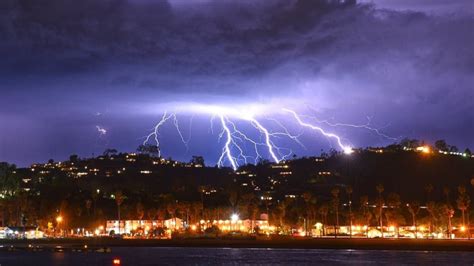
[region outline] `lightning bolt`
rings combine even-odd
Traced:
[[[332,127],[343,127],[360,128],[368,130],[373,132],[379,136],[391,140],[396,141],[400,139],[400,137],[396,138],[388,135],[382,132],[381,132],[380,128],[375,128],[370,126],[371,122],[371,118],[367,115],[367,123],[365,124],[358,124],[338,123],[332,123],[327,120],[320,120],[316,117],[310,116],[305,115],[301,117],[306,117],[310,118],[314,120],[318,123],[325,124]],[[309,108],[314,111],[316,111],[312,108]]]
[[[230,146],[232,142],[232,135],[230,130],[226,123],[225,119],[223,115],[219,116],[222,126],[223,130],[221,134],[220,133],[220,138],[225,132],[226,136],[226,139],[221,156],[220,156],[217,164],[221,167],[223,166],[223,162],[225,155],[235,172],[236,169],[237,170],[238,165],[236,160],[232,155]]]
[[[233,133],[232,131],[232,137],[241,141],[241,142],[245,142],[246,141],[252,145],[253,145],[254,150],[255,154],[254,159],[254,163],[258,163],[257,162],[259,158],[263,158],[259,152],[258,147],[264,145],[261,143],[259,143],[255,141],[249,137],[241,131],[237,129],[236,124],[229,120],[226,121],[232,126]],[[248,156],[243,154],[243,152],[241,152],[241,158],[242,156],[246,165],[248,162],[247,158],[252,158],[252,156]],[[239,145],[238,147],[239,151],[243,151],[242,150]]]
[[[185,140],[183,135],[180,129],[177,117],[175,113],[173,113],[169,114],[165,111],[161,119],[154,127],[152,132],[146,136],[143,145],[145,145],[151,141],[149,140],[153,138],[153,139],[157,147],[160,148],[159,134],[159,130],[169,119],[173,118],[173,124],[176,129],[181,140],[185,146],[188,151],[188,141]],[[158,156],[161,157],[161,151],[162,150],[158,149]]]
[[[344,153],[349,154],[353,152],[352,148],[343,144],[341,138],[337,135],[333,133],[329,133],[320,127],[308,123],[301,120],[300,116],[294,111],[289,109],[284,108],[283,111],[291,113],[295,119],[298,123],[300,125],[304,127],[309,128],[313,130],[318,131],[323,135],[329,138],[331,138],[335,139],[339,147]]]
[[[246,116],[241,117],[242,120],[249,122],[251,126],[257,130],[264,138],[264,142],[261,143],[254,140],[246,134],[237,128],[236,124],[227,117],[223,115],[218,115],[222,126],[222,131],[219,136],[221,139],[225,134],[226,138],[222,152],[217,163],[219,167],[224,165],[224,159],[226,159],[231,165],[234,170],[238,168],[240,160],[247,164],[249,158],[254,158],[255,164],[259,158],[263,158],[259,151],[259,147],[266,147],[271,158],[278,164],[281,160],[277,154],[281,148],[277,147],[271,139],[277,133],[272,133],[257,120],[255,118]],[[244,143],[245,142],[249,143],[254,147],[255,156],[246,155],[243,148],[240,143]],[[237,155],[233,155],[232,150],[237,150]],[[286,134],[284,133],[278,132],[278,134]]]
[[[271,135],[267,129],[255,119],[253,118],[249,118],[249,120],[253,126],[263,134],[265,139],[265,143],[268,149],[268,151],[273,160],[277,163],[281,162],[280,161],[280,160],[276,155],[274,150],[276,146],[275,145],[271,140],[270,137]]]
[[[278,163],[285,159],[293,153],[291,149],[278,146],[279,139],[289,139],[304,148],[306,147],[299,141],[302,131],[298,134],[292,134],[285,125],[276,119],[270,118],[263,120],[258,120],[256,114],[247,110],[241,112],[235,109],[217,106],[212,106],[200,105],[195,109],[189,108],[189,110],[196,110],[196,113],[201,113],[206,115],[210,115],[210,133],[213,134],[215,125],[219,124],[220,128],[218,136],[218,141],[223,140],[223,146],[217,162],[218,168],[229,164],[235,171],[243,164],[248,164],[252,158],[255,164],[260,158],[269,157],[273,162]],[[190,125],[189,139],[185,138],[180,127],[177,114],[165,112],[160,120],[153,128],[151,132],[145,138],[143,145],[153,141],[158,147],[160,146],[159,135],[160,129],[169,121],[173,124],[178,133],[180,139],[187,149],[191,134],[191,122]],[[318,126],[302,120],[300,116],[295,111],[288,109],[283,109],[283,111],[290,113],[302,128],[309,128],[320,133],[326,137],[335,140],[339,148],[347,154],[352,153],[352,148],[344,143],[341,137],[333,133],[329,132]],[[349,126],[370,129],[369,125],[332,124],[327,121],[318,121],[333,126]],[[250,127],[253,131],[243,130],[239,127],[242,123]],[[264,121],[270,121],[274,123],[269,127],[265,125]],[[250,147],[252,152],[246,153]],[[159,154],[161,157],[161,150]]]
[[[107,130],[104,128],[98,125],[97,124],[96,128],[100,136],[103,136],[107,134]]]

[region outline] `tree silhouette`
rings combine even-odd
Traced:
[[[332,198],[332,203],[333,209],[335,212],[335,218],[336,216],[335,223],[335,227],[334,225],[335,233],[335,237],[337,238],[339,227],[339,195],[340,191],[338,187],[336,187],[331,190]]]
[[[120,229],[121,225],[121,206],[125,198],[125,197],[121,191],[119,190],[117,191],[116,191],[114,195],[115,199],[115,202],[117,207],[118,225],[119,225],[118,230],[120,232],[118,232],[120,235],[121,227]]]
[[[465,217],[465,213],[469,207],[470,203],[470,198],[466,192],[466,190],[465,186],[462,186],[462,185],[458,187],[458,193],[459,193],[458,197],[456,201],[457,205],[457,208],[461,211],[462,215],[462,223],[465,228],[466,222]],[[468,229],[468,235],[470,235],[469,228]]]
[[[192,158],[190,162],[194,165],[202,165],[200,166],[205,167],[205,164],[204,157],[200,156],[192,156]]]
[[[305,191],[302,196],[305,204],[305,215],[306,219],[305,228],[306,236],[308,233],[308,224],[312,224],[312,219],[314,215],[314,211],[316,207],[315,207],[317,200],[311,192]]]
[[[348,197],[349,212],[350,226],[350,238],[352,238],[352,228],[353,222],[352,205],[352,196],[353,190],[352,186],[346,186],[346,190],[345,190]]]
[[[384,186],[382,184],[378,184],[377,186],[376,184],[376,190],[378,194],[377,203],[376,205],[378,210],[378,217],[381,230],[382,238],[384,237],[383,230],[383,213],[384,201],[383,196],[382,194],[384,190]]]
[[[434,226],[434,222],[436,217],[436,203],[433,201],[428,201],[426,205],[426,210],[428,211],[429,215],[430,224],[429,227],[429,232],[431,236],[431,234]]]
[[[323,235],[326,235],[325,227],[327,224],[327,218],[329,210],[329,208],[327,204],[326,203],[322,203],[319,209],[319,213],[323,222]]]
[[[139,145],[137,149],[137,151],[141,153],[148,154],[148,155],[156,157],[160,155],[160,150],[158,146],[157,145],[145,144],[143,145]]]
[[[436,149],[443,151],[448,151],[449,149],[449,147],[445,140],[437,140],[436,142],[435,140],[435,145],[434,145]]]
[[[414,201],[412,202],[407,204],[408,209],[412,217],[413,226],[415,227],[415,238],[417,238],[418,229],[417,226],[417,214],[419,213],[420,209],[420,204],[418,201]]]
[[[369,209],[369,200],[367,195],[364,195],[360,197],[360,207],[362,210],[362,214],[365,221],[366,229],[366,235],[368,238],[368,229],[370,226],[370,222],[372,218],[372,214]]]
[[[447,223],[447,230],[448,238],[451,238],[452,232],[452,225],[451,221],[454,214],[454,209],[448,204],[443,204],[442,207],[443,214],[446,216],[448,222]]]

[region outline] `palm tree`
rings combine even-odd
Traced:
[[[140,202],[139,201],[136,205],[136,212],[138,220],[142,220],[145,215],[145,210],[144,205]]]
[[[174,222],[174,226],[173,230],[177,229],[176,228],[176,214],[178,207],[177,208],[178,202],[174,200],[172,200],[166,205],[166,209],[169,215],[170,215]]]
[[[461,210],[462,214],[462,222],[464,227],[466,225],[465,220],[465,213],[468,208],[469,208],[470,202],[470,198],[467,194],[466,192],[466,188],[463,186],[459,186],[458,189],[459,195],[457,201],[456,201],[458,209]],[[468,224],[468,235],[470,238],[469,226]]]
[[[305,203],[305,219],[306,217],[305,224],[305,232],[307,236],[308,234],[308,224],[312,224],[311,221],[312,221],[311,218],[314,208],[315,202],[316,204],[316,199],[311,192],[304,192],[302,196]]]
[[[368,231],[370,224],[371,218],[372,220],[372,215],[370,211],[369,210],[369,200],[367,195],[364,195],[360,197],[360,206],[363,212],[363,216],[366,222],[366,235],[368,238]]]
[[[454,214],[454,211],[450,204],[444,204],[442,207],[443,211],[446,216],[448,221],[447,226],[448,239],[449,238],[451,238],[452,232],[452,227],[451,220]]]
[[[393,224],[396,226],[397,232],[397,238],[399,234],[398,225],[400,224],[399,219],[399,211],[401,203],[400,196],[396,193],[392,193],[387,194],[387,201],[386,199],[387,204],[386,204],[388,209],[385,213],[386,219],[388,225]]]
[[[203,231],[202,230],[202,226],[201,221],[203,218],[203,210],[204,210],[203,206],[203,202],[201,201],[197,202],[193,202],[191,207],[193,211],[194,216],[192,220],[197,220],[198,222],[199,228],[199,232]],[[198,217],[200,218],[197,218]]]
[[[352,186],[347,186],[346,189],[346,193],[348,197],[349,210],[350,228],[350,238],[352,238],[352,227],[353,223],[352,206],[352,196],[353,190]]]
[[[426,205],[426,209],[428,212],[430,216],[430,221],[429,232],[431,236],[433,225],[434,227],[434,220],[436,216],[436,203],[433,201],[428,201]]]
[[[117,205],[118,223],[118,234],[120,234],[121,228],[120,229],[121,223],[120,208],[125,198],[122,192],[119,190],[120,191],[116,191],[115,195],[114,193],[115,199],[116,205]]]
[[[232,210],[235,214],[239,201],[239,194],[235,191],[233,190],[229,192],[229,202],[232,208]]]
[[[329,210],[328,204],[324,203],[320,206],[319,211],[319,213],[323,222],[323,235],[325,235],[325,225],[327,225],[327,217]]]
[[[378,195],[377,204],[379,220],[381,231],[382,238],[384,237],[383,232],[383,208],[384,202],[382,194],[384,190],[384,186],[382,184],[378,184],[376,187],[376,188]]]
[[[255,195],[252,193],[247,193],[242,196],[242,202],[244,205],[244,209],[246,209],[248,216],[248,217],[251,221],[251,232],[253,232],[254,228],[254,223],[256,219],[258,212],[258,206],[256,202]]]
[[[415,228],[415,238],[417,238],[417,219],[416,215],[419,213],[420,209],[420,205],[418,201],[414,201],[408,204],[407,205],[408,209],[412,217],[413,225]]]
[[[332,197],[333,195],[332,204],[335,212],[336,218],[336,223],[334,227],[335,229],[335,238],[337,238],[339,226],[339,195],[340,191],[338,187],[336,187],[331,190]]]

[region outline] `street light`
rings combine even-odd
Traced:
[[[60,227],[61,222],[62,224],[63,219],[64,218],[60,215],[56,217],[57,226],[59,229],[60,230],[61,230]]]
[[[235,213],[231,215],[231,229],[234,230],[235,230],[235,225],[239,219],[239,215]]]

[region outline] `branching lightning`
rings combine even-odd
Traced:
[[[318,123],[325,124],[332,127],[347,127],[364,129],[370,131],[374,132],[377,135],[386,139],[392,140],[395,141],[399,140],[399,138],[393,137],[386,134],[382,132],[380,128],[376,128],[371,126],[371,119],[368,115],[367,118],[367,123],[365,124],[359,124],[339,123],[332,123],[327,120],[319,120],[317,117],[305,115],[304,117],[306,117],[310,118],[314,120]]]
[[[238,166],[237,161],[236,163],[236,158],[232,156],[231,147],[230,148],[232,141],[232,136],[231,132],[226,123],[225,119],[223,115],[219,115],[222,126],[223,131],[220,135],[221,138],[224,133],[226,134],[226,140],[220,157],[217,163],[219,166],[223,166],[224,155],[225,156],[226,156],[233,169],[236,170]]]
[[[327,131],[321,127],[307,121],[303,121],[302,117],[308,116],[299,115],[296,111],[289,109],[281,109],[286,113],[290,113],[298,126],[301,133],[295,134],[291,133],[289,125],[294,125],[294,123],[284,123],[280,120],[273,118],[267,118],[264,120],[260,120],[256,117],[261,117],[261,112],[258,112],[251,108],[244,108],[242,112],[237,109],[216,106],[200,105],[186,107],[186,111],[196,114],[207,115],[210,117],[210,133],[214,135],[214,128],[218,123],[220,128],[217,140],[223,141],[222,148],[217,163],[218,167],[231,166],[235,171],[242,165],[251,162],[256,163],[262,159],[269,158],[274,162],[279,163],[293,153],[291,149],[279,146],[283,138],[299,145],[304,148],[305,147],[299,138],[303,133],[302,128],[308,128],[321,134],[329,139],[334,139],[339,149],[348,154],[353,152],[352,147],[338,135]],[[188,150],[191,133],[191,124],[190,122],[189,139],[185,138],[179,125],[177,113],[172,113],[164,112],[159,122],[153,127],[152,132],[146,136],[143,145],[152,142],[160,149],[159,130],[170,120],[177,131],[180,139]],[[344,126],[356,128],[361,128],[373,131],[383,137],[391,138],[366,124],[367,125],[356,125],[340,123],[331,123],[325,120],[315,120],[320,123],[330,126]],[[161,156],[160,150],[158,155]]]
[[[143,145],[149,143],[152,137],[155,143],[155,144],[158,148],[160,147],[159,134],[159,129],[171,118],[173,118],[173,124],[175,127],[182,141],[186,148],[187,150],[188,148],[188,143],[184,138],[182,133],[179,127],[179,125],[177,117],[175,113],[167,114],[169,113],[165,112],[164,113],[161,119],[154,127],[152,132],[146,136],[145,141],[144,139]],[[161,151],[162,150],[158,149],[158,156],[161,156]]]
[[[265,158],[261,153],[260,149],[265,148],[273,161],[277,163],[286,158],[291,153],[291,149],[286,155],[281,152],[285,149],[276,145],[272,139],[280,136],[284,136],[294,140],[296,137],[292,135],[287,131],[283,132],[272,132],[259,122],[255,117],[244,115],[239,119],[248,122],[263,138],[262,142],[255,140],[241,130],[239,130],[235,123],[227,116],[220,114],[219,119],[221,123],[222,130],[219,136],[220,139],[225,136],[225,141],[223,149],[218,161],[218,166],[224,166],[224,161],[227,160],[235,171],[242,161],[246,165],[249,159],[254,159],[254,163],[257,163],[259,159]],[[246,155],[244,147],[245,142],[253,147],[253,155]],[[215,118],[211,118],[211,124],[214,119]]]
[[[301,126],[309,128],[313,130],[318,131],[326,137],[335,139],[339,147],[344,153],[349,154],[353,152],[352,147],[343,144],[341,139],[342,138],[337,135],[333,133],[329,133],[320,127],[317,126],[306,122],[303,122],[300,117],[295,111],[288,109],[282,109],[286,112],[287,112],[291,113],[298,123]]]

